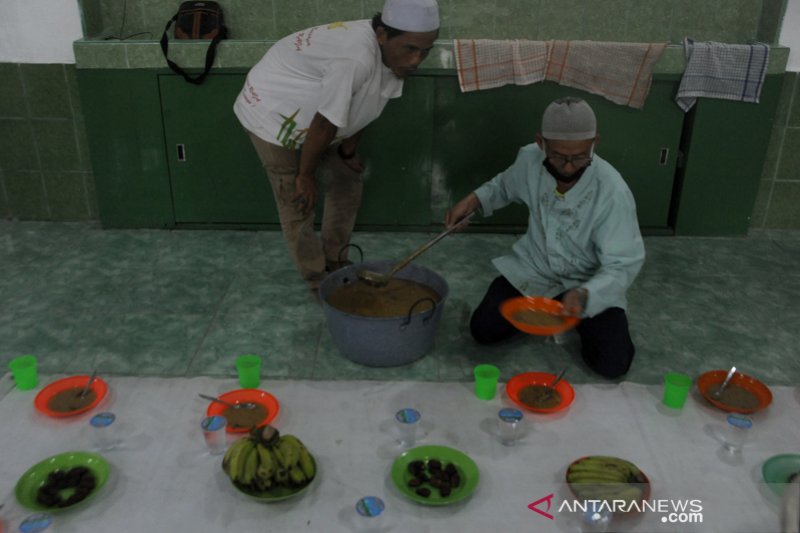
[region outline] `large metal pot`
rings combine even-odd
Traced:
[[[342,268],[330,274],[321,284],[320,293],[327,324],[335,345],[342,354],[351,361],[368,366],[379,367],[399,366],[410,363],[422,357],[432,345],[449,290],[447,282],[439,275],[425,267],[409,265],[398,272],[395,277],[414,281],[429,286],[442,297],[431,310],[430,299],[424,299],[412,305],[404,316],[384,318],[368,317],[346,313],[328,304],[329,296],[340,286],[358,281],[357,272],[363,269],[386,273],[396,262],[385,260],[363,262]]]

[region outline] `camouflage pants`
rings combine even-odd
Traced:
[[[330,146],[322,158],[317,174],[320,196],[324,193],[320,236],[314,232],[315,212],[303,215],[292,202],[295,192],[295,178],[299,169],[300,150],[293,150],[269,143],[249,132],[248,133],[270,181],[277,207],[283,235],[290,255],[299,272],[311,289],[317,289],[326,273],[326,266],[338,264],[340,252],[349,242],[362,197],[363,183],[360,174],[349,168],[337,154],[337,145]],[[346,259],[346,250],[341,255],[342,260]]]

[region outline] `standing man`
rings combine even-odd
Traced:
[[[585,101],[574,98],[562,98],[550,104],[543,114],[541,131],[536,137],[536,142],[521,149],[513,165],[468,195],[449,210],[444,222],[448,226],[479,207],[485,217],[513,202],[526,204],[530,212],[527,233],[513,245],[511,254],[492,261],[501,274],[491,284],[482,301],[471,317],[470,330],[479,343],[495,343],[518,332],[499,312],[499,305],[507,299],[523,295],[543,296],[561,300],[569,313],[584,317],[577,327],[582,343],[582,357],[591,369],[609,379],[625,375],[635,354],[626,316],[626,291],[640,270],[645,256],[632,193],[618,172],[607,162],[593,153],[598,140],[595,114]]]
[[[363,164],[357,152],[358,140],[362,130],[380,115],[389,99],[401,96],[404,79],[412,74],[429,53],[438,35],[439,15],[436,0],[386,0],[382,11],[369,20],[338,22],[303,30],[279,40],[251,70],[233,110],[249,134],[268,176],[277,206],[283,234],[292,259],[315,298],[319,301],[318,286],[327,273],[339,267],[339,252],[349,241],[361,201]],[[317,173],[324,168],[327,180],[320,239],[314,232],[314,208],[318,199]]]

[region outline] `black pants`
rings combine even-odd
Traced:
[[[624,375],[628,370],[635,354],[635,349],[630,336],[626,314],[622,308],[610,308],[591,318],[584,318],[576,328],[580,336],[582,344],[582,357],[588,366],[603,377],[611,379]],[[480,304],[472,314],[470,325],[471,334],[480,344],[492,344],[509,338],[520,332],[499,313],[500,304],[510,298],[521,296],[520,292],[503,276],[499,276],[492,282]],[[562,293],[554,299],[559,300],[563,297]]]

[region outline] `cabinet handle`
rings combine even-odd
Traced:
[[[183,143],[179,143],[181,144],[177,144],[177,160],[180,162],[184,162],[186,161],[186,157],[185,146]]]
[[[669,149],[667,148],[663,148],[660,150],[659,165],[662,166],[668,165],[667,164],[669,157]]]

